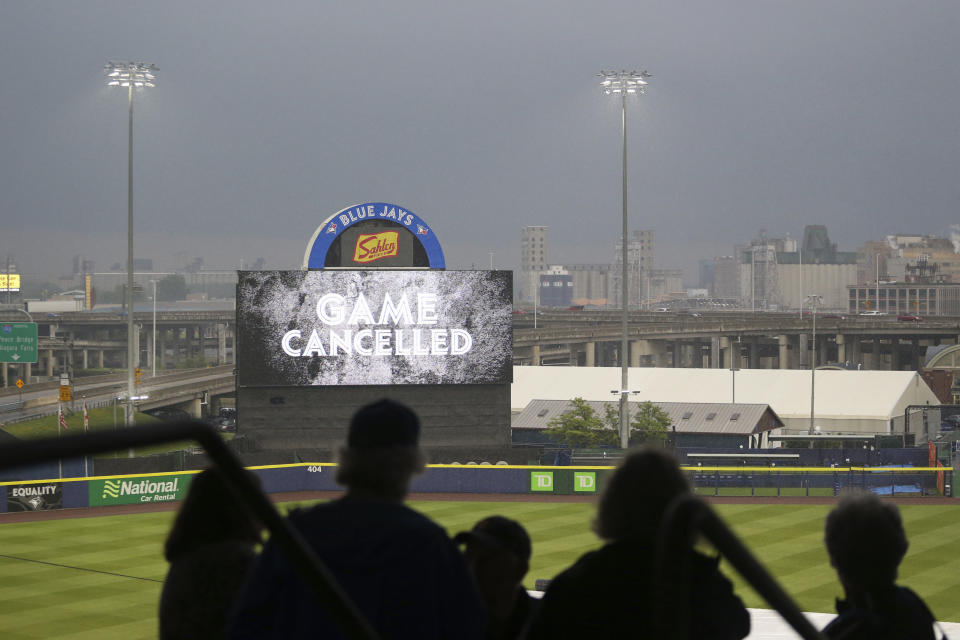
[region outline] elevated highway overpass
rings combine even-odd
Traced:
[[[137,388],[137,395],[146,397],[136,402],[139,411],[146,411],[162,407],[179,407],[194,417],[201,417],[201,407],[205,400],[216,406],[220,397],[233,394],[235,390],[235,379],[233,365],[167,372],[151,378],[150,374],[143,376]],[[22,390],[11,388],[0,390],[0,423],[11,423],[57,413],[59,402],[59,382],[48,382],[23,386]],[[73,381],[71,402],[62,404],[69,410],[80,410],[85,399],[89,408],[113,406],[122,406],[126,395],[126,374],[113,374],[78,378]]]
[[[899,322],[895,316],[838,316],[823,313],[816,318],[816,346],[813,342],[813,316],[794,313],[767,313],[705,312],[694,316],[672,313],[633,312],[628,325],[629,366],[690,367],[727,367],[796,369],[808,368],[815,348],[817,366],[826,363],[843,363],[866,369],[920,370],[927,346],[957,343],[960,332],[960,317],[934,317],[915,322]],[[555,311],[538,314],[535,319],[530,314],[514,317],[514,363],[522,365],[618,366],[621,336],[619,311]]]
[[[126,312],[84,312],[73,312],[34,314],[33,319],[38,325],[38,363],[18,365],[15,370],[0,366],[0,386],[9,387],[18,377],[30,382],[47,380],[64,371],[71,372],[81,369],[126,369],[127,349]],[[189,357],[200,356],[207,362],[217,366],[234,363],[235,326],[235,312],[231,310],[158,310],[156,314],[156,340],[154,340],[154,315],[152,311],[136,310],[134,314],[134,340],[139,346],[139,362],[142,369],[163,371],[169,366],[176,366]],[[23,312],[0,311],[0,322],[24,322]]]
[[[678,313],[631,312],[628,330],[628,363],[632,366],[690,367],[728,367],[793,369],[809,367],[814,348],[817,353],[817,363],[840,362],[867,369],[920,369],[927,346],[956,344],[960,335],[960,317],[928,317],[919,322],[898,322],[895,316],[866,317],[818,315],[814,346],[812,316],[793,313],[703,311],[696,317]],[[34,317],[39,326],[39,363],[3,366],[0,386],[10,388],[19,376],[30,384],[51,380],[63,370],[126,367],[126,317],[123,313],[73,312]],[[619,310],[577,311],[545,311],[514,316],[514,363],[522,365],[616,366],[620,364],[621,323]],[[198,354],[214,365],[232,365],[235,361],[235,313],[231,310],[157,311],[157,343],[153,339],[153,312],[135,311],[134,324],[143,371],[152,371],[154,350],[158,373]],[[23,321],[23,314],[0,311],[0,321]]]

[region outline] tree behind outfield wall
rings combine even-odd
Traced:
[[[605,426],[604,422],[582,397],[576,397],[571,402],[573,408],[561,414],[550,419],[545,433],[550,436],[557,442],[573,448],[588,448],[608,445],[616,447],[619,441],[616,431],[612,431]]]
[[[650,401],[645,401],[640,404],[630,423],[630,433],[629,442],[630,446],[646,444],[657,446],[664,446],[669,434],[668,430],[671,425],[671,420],[668,414]],[[604,403],[604,423],[619,435],[619,405],[614,403]]]
[[[646,401],[640,404],[630,424],[630,444],[647,444],[657,446],[663,446],[668,438],[668,430],[671,425],[671,420],[668,414],[650,401]]]

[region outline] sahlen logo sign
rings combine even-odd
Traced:
[[[387,231],[375,234],[361,235],[357,239],[353,260],[358,263],[369,263],[389,257],[397,257],[399,244],[398,232]]]
[[[89,481],[89,498],[91,506],[150,503],[180,500],[185,496],[192,474],[175,475],[95,480]]]
[[[504,383],[512,381],[512,273],[504,271],[377,271],[283,271],[241,272],[238,285],[237,310],[239,385],[244,386],[299,386],[423,384],[483,384]]]

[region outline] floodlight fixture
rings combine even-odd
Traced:
[[[156,74],[159,70],[155,65],[142,62],[119,62],[109,61],[105,67],[108,79],[107,86],[142,88],[155,86]]]
[[[648,84],[643,78],[652,76],[648,72],[627,71],[623,70],[619,71],[601,71],[599,75],[602,78],[601,83],[601,87],[605,94],[609,94],[641,95],[645,92],[645,88]]]

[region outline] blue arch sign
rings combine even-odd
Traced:
[[[348,229],[362,222],[376,220],[393,222],[407,230],[425,251],[430,269],[445,269],[445,260],[439,241],[430,226],[414,213],[395,204],[379,202],[369,202],[348,207],[328,217],[316,230],[310,240],[305,254],[303,268],[308,269],[324,269],[327,253],[336,239]]]

